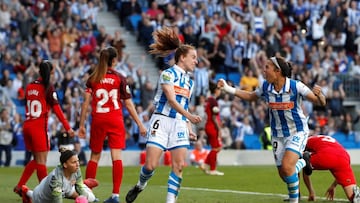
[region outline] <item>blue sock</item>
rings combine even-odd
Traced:
[[[172,171],[169,176],[168,183],[168,196],[171,195],[169,196],[174,196],[176,198],[180,189],[180,185],[181,185],[182,178],[179,177]]]
[[[293,175],[285,177],[284,179],[287,184],[289,195],[290,202],[297,202],[299,198],[299,182],[298,175],[299,174],[295,173]]]
[[[147,170],[144,166],[141,168],[139,181],[138,185],[142,186],[143,187],[144,187],[149,179],[153,176],[154,172],[155,171],[151,171]]]
[[[296,169],[295,173],[299,173],[301,170],[301,169],[305,167],[306,163],[304,159],[299,159],[297,162],[295,168],[296,166]]]

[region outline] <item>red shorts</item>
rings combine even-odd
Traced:
[[[336,180],[341,186],[345,187],[349,185],[356,184],[356,180],[350,163],[350,158],[348,154],[346,153],[339,155],[341,154],[321,153],[311,154],[311,163],[315,171],[316,170],[328,170],[332,173]]]
[[[112,149],[123,149],[126,147],[125,142],[125,137],[126,133],[123,120],[119,121],[118,121],[111,119],[97,119],[93,118],[92,121],[91,125],[90,138],[90,148],[93,152],[97,152],[98,153],[102,151],[104,141],[107,136],[109,148]]]
[[[24,142],[26,149],[32,152],[42,152],[49,151],[50,149],[50,141],[47,134],[47,124],[39,120],[34,120],[30,121],[25,121],[23,126],[23,130]]]
[[[205,130],[208,138],[208,144],[213,148],[218,148],[222,146],[221,138],[218,137],[218,131],[216,130],[207,129]]]

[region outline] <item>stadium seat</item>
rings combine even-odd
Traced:
[[[357,142],[350,141],[346,141],[341,143],[342,144],[344,148],[349,149],[359,148],[358,147],[356,143]]]
[[[245,135],[244,138],[244,144],[246,148],[246,149],[253,150],[261,149],[261,144],[259,140],[259,137],[255,134],[251,135]]]
[[[132,15],[128,17],[129,20],[131,25],[132,31],[137,31],[138,29],[138,25],[142,18],[141,15]]]
[[[223,79],[227,80],[228,79],[225,73],[216,73],[214,79],[214,81],[217,81],[222,78]]]
[[[241,74],[239,73],[229,73],[228,76],[228,80],[232,81],[235,86],[238,86],[240,82],[241,76]]]
[[[19,115],[24,119],[25,117],[26,112],[25,107],[26,106],[16,106],[16,110]]]
[[[137,89],[133,91],[134,93],[132,100],[133,100],[134,104],[139,105],[141,101],[141,91]]]
[[[337,132],[333,135],[331,136],[338,141],[340,143],[347,141],[346,140],[346,135],[345,134],[340,132]]]

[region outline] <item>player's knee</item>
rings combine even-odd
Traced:
[[[286,164],[282,165],[282,166],[280,170],[280,174],[284,177],[290,176],[293,175],[294,171],[294,167],[291,166],[287,164]]]

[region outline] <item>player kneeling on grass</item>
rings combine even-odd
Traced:
[[[348,199],[352,203],[360,203],[360,189],[356,184],[356,180],[353,171],[351,167],[350,157],[345,148],[333,138],[329,136],[321,135],[309,136],[304,154],[310,154],[310,163],[312,167],[312,170],[329,170],[335,178],[334,182],[329,187],[326,192],[326,196],[328,200],[333,200],[335,196],[335,189],[338,184],[342,186],[345,193]],[[309,192],[309,201],[315,201],[315,192],[309,175],[311,175],[311,171],[303,170],[303,178],[306,186]]]
[[[75,202],[83,203],[86,202],[97,202],[98,200],[95,196],[92,191],[89,187],[96,187],[98,184],[96,180],[85,180],[83,181],[81,173],[79,159],[76,151],[68,150],[61,152],[60,160],[60,164],[45,178],[32,191],[25,185],[22,186],[22,195],[23,203],[62,203],[64,198],[71,199],[75,199]],[[84,183],[88,184],[89,186],[85,185]]]

